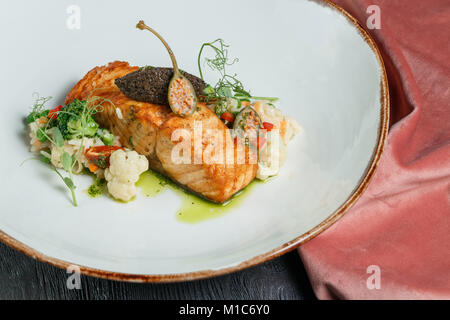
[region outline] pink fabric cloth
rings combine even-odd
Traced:
[[[375,39],[381,50],[387,68],[391,98],[391,126],[385,150],[375,175],[367,190],[352,208],[334,225],[317,237],[298,249],[309,275],[314,291],[319,299],[450,299],[450,0],[333,0],[336,4],[342,7],[359,20],[366,29],[367,11],[368,5],[378,5],[381,10],[381,30],[367,30]],[[380,268],[380,289],[369,289],[366,284],[368,278],[367,267],[374,264]]]

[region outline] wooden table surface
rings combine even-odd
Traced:
[[[187,282],[164,284],[148,284],[128,283],[95,278],[93,277],[81,276],[81,289],[67,289],[66,282],[69,275],[66,271],[35,260],[5,245],[0,242],[0,299],[93,299],[97,300],[112,299],[251,299],[315,299],[314,295],[300,258],[295,250],[276,259],[246,270],[214,278]]]

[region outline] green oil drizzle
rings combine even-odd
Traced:
[[[150,171],[145,171],[147,172],[142,173],[136,185],[137,187],[141,188],[143,194],[148,197],[153,197],[165,190],[167,185],[168,185],[168,181],[158,174]]]
[[[177,213],[177,219],[182,222],[189,223],[195,223],[210,219],[216,218],[222,216],[234,208],[238,207],[242,202],[248,193],[250,186],[236,194],[229,200],[222,204],[213,203],[185,191],[181,191],[180,195],[182,198],[182,203],[180,208]]]
[[[229,200],[223,204],[216,204],[201,198],[183,189],[164,177],[152,171],[147,171],[141,175],[139,180],[136,185],[141,188],[143,194],[148,197],[152,197],[170,188],[172,190],[180,197],[182,201],[181,206],[176,213],[176,217],[178,221],[192,224],[222,216],[234,208],[238,207],[248,195],[250,191],[257,182],[252,182],[245,188],[236,194]]]

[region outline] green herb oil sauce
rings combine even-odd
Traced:
[[[148,197],[153,197],[169,188],[173,190],[181,199],[182,201],[180,209],[176,213],[176,217],[178,221],[192,224],[222,216],[233,208],[235,208],[239,206],[247,196],[253,187],[257,183],[253,182],[236,194],[229,200],[223,204],[217,204],[203,199],[183,189],[164,177],[156,173],[149,171],[142,173],[136,185],[141,188],[143,194]]]

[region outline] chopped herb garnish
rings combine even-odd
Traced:
[[[99,156],[93,160],[93,163],[99,167],[100,168],[105,169],[107,166],[107,157],[105,156]]]
[[[101,179],[95,178],[95,180],[93,184],[88,188],[88,195],[93,198],[98,197],[104,194],[106,185],[106,181],[105,179]]]

